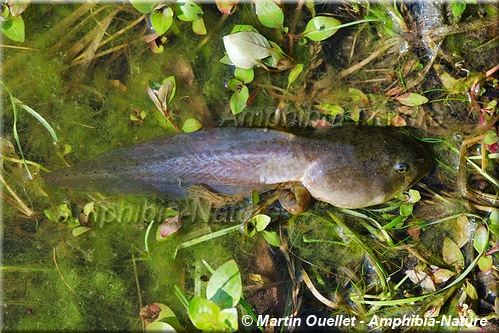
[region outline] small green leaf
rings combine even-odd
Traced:
[[[240,90],[242,88],[243,84],[239,79],[235,78],[230,78],[227,83],[227,87],[232,91],[236,92]]]
[[[192,31],[198,35],[206,35],[207,31],[205,26],[203,18],[198,18],[200,19],[193,20],[192,23]]]
[[[411,189],[409,191],[409,202],[414,203],[418,202],[421,198],[419,191]]]
[[[202,330],[214,330],[217,326],[219,314],[221,310],[216,304],[206,299],[199,297],[193,297],[189,302],[188,311],[188,315],[195,327]]]
[[[142,0],[129,0],[135,9],[142,13],[146,14],[151,12],[159,3],[159,1],[151,2],[146,1]]]
[[[145,332],[177,332],[172,326],[167,323],[160,321],[155,321],[151,323],[150,323],[145,326]]]
[[[413,210],[413,204],[411,203],[403,203],[400,207],[400,215],[405,216],[409,216],[412,214]]]
[[[224,309],[219,313],[218,322],[218,331],[223,332],[236,332],[238,329],[238,315],[237,308],[233,307],[232,308]]]
[[[276,232],[272,231],[263,230],[262,233],[262,234],[264,238],[269,244],[273,246],[278,247],[282,244],[281,243],[279,236]]]
[[[451,239],[445,236],[443,244],[442,253],[443,260],[449,265],[454,267],[457,271],[461,271],[464,267],[464,258],[462,253],[456,243]]]
[[[25,39],[25,27],[24,22],[21,16],[8,20],[2,22],[0,28],[4,35],[13,41],[22,43]]]
[[[271,47],[267,39],[260,34],[253,32],[240,32],[229,35],[223,37],[224,45],[229,58],[234,65],[241,68],[246,69],[252,68],[260,62],[258,60],[269,57]]]
[[[78,226],[72,229],[72,235],[75,237],[77,237],[86,232],[92,229],[89,227],[82,226]]]
[[[326,39],[330,37],[336,33],[338,29],[337,26],[341,25],[341,22],[335,18],[323,16],[316,16],[308,22],[304,32],[302,34],[303,36],[308,38],[313,41],[321,41]]]
[[[474,236],[474,248],[475,248],[477,252],[482,253],[486,251],[488,247],[489,239],[489,233],[486,226],[484,225],[483,225],[479,228],[478,228]]]
[[[255,4],[256,9],[256,13],[259,20],[263,25],[269,28],[283,28],[284,18],[284,14],[281,8],[277,4],[272,1],[268,0],[258,0]]]
[[[209,281],[206,288],[206,297],[211,301],[218,305],[222,309],[230,308],[237,305],[242,295],[242,282],[239,270],[234,260],[230,260],[221,266],[214,272]]]
[[[483,139],[483,143],[489,145],[490,145],[494,144],[498,142],[498,135],[495,131],[491,130],[489,130]]]
[[[235,77],[240,80],[245,84],[247,84],[253,81],[254,77],[254,72],[253,68],[245,69],[238,67],[236,67],[235,70]]]
[[[490,223],[493,225],[499,225],[499,210],[494,210],[490,213],[489,217]]]
[[[406,93],[404,94],[399,96],[394,99],[396,100],[402,104],[408,106],[417,106],[422,105],[428,102],[428,98],[419,94],[413,93]]]
[[[478,266],[481,271],[486,274],[488,274],[491,272],[493,264],[493,260],[491,255],[486,255],[488,256],[483,256],[479,258],[478,262]]]
[[[234,34],[238,32],[253,32],[259,34],[259,32],[257,29],[250,25],[235,25],[233,29],[231,30],[230,34]]]
[[[198,19],[202,17],[203,12],[201,8],[195,3],[191,1],[186,1],[184,2],[177,2],[177,11],[176,13],[178,18],[183,21],[193,21]]]
[[[160,36],[168,31],[172,25],[173,21],[173,10],[169,7],[165,7],[161,10],[156,10],[150,14],[151,23],[157,34]]]
[[[244,110],[247,101],[249,96],[249,91],[246,85],[243,85],[239,91],[234,92],[234,93],[231,97],[230,103],[230,107],[233,114],[237,114]]]
[[[250,220],[250,222],[255,224],[256,230],[260,232],[260,231],[264,230],[271,221],[271,218],[267,215],[263,214],[259,214],[255,216]]]
[[[197,120],[193,118],[187,118],[182,127],[182,130],[187,133],[195,132],[203,127],[202,123]]]
[[[451,8],[453,16],[457,18],[461,17],[461,16],[464,12],[466,8],[466,2],[461,0],[454,0],[451,4]]]
[[[95,213],[95,202],[93,201],[84,206],[83,213],[87,216],[92,213]]]
[[[288,78],[288,84],[287,88],[296,80],[303,70],[304,65],[302,63],[298,63],[300,64],[295,65],[293,69],[291,70],[289,75]]]
[[[344,115],[345,111],[344,110],[341,106],[334,104],[336,105],[330,104],[321,104],[316,106],[316,108],[321,112],[325,114],[329,115],[333,117],[333,121],[338,115]]]

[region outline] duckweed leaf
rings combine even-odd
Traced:
[[[399,96],[394,99],[396,100],[402,104],[408,106],[417,106],[422,105],[428,102],[428,98],[419,94],[413,93],[406,93],[404,94]]]
[[[300,64],[295,65],[293,69],[291,71],[288,77],[288,87],[287,85],[288,89],[290,85],[296,80],[303,70],[304,65],[302,63],[298,63]]]
[[[486,251],[488,247],[489,239],[489,235],[486,225],[485,227],[484,225],[477,229],[477,230],[474,236],[474,248],[475,248],[477,252],[482,253]]]
[[[233,307],[237,305],[242,295],[242,282],[239,270],[234,260],[230,260],[221,266],[214,272],[209,281],[206,288],[206,297],[217,305],[224,309]]]
[[[284,18],[284,14],[281,8],[277,4],[272,1],[268,0],[260,0],[255,2],[256,13],[259,20],[263,25],[269,28],[283,28]]]
[[[235,72],[235,77],[240,80],[245,84],[247,84],[253,81],[254,77],[254,72],[253,68],[245,69],[238,67],[236,67]]]
[[[179,2],[177,3],[178,7],[177,16],[180,20],[185,21],[193,21],[197,19],[202,18],[201,17],[203,13],[202,9],[195,3],[191,1],[186,1],[184,2]]]
[[[267,39],[260,34],[253,32],[246,32],[245,31],[225,36],[223,38],[224,45],[229,58],[235,66],[245,69],[251,68],[258,64],[260,60],[269,56],[270,54],[270,45]]]
[[[182,127],[182,130],[187,133],[194,132],[202,128],[203,126],[201,122],[200,122],[196,119],[192,118],[188,118],[184,123]]]
[[[141,0],[130,0],[130,2],[133,6],[137,10],[142,13],[146,14],[151,12],[159,3],[159,1],[153,2],[148,2]]]
[[[244,110],[246,106],[246,102],[248,99],[249,95],[249,91],[246,85],[243,85],[239,91],[234,92],[234,93],[231,97],[230,103],[230,107],[233,114],[237,114]]]
[[[204,22],[203,18],[198,18],[200,19],[193,20],[192,23],[192,31],[198,35],[205,35],[207,32]]]
[[[156,10],[150,14],[151,23],[155,30],[157,34],[161,36],[169,30],[172,25],[173,21],[173,10],[169,7],[164,7],[163,10]]]
[[[323,16],[317,16],[308,22],[304,32],[302,34],[303,36],[308,38],[313,41],[321,41],[326,39],[330,37],[337,32],[338,29],[337,26],[341,25],[341,22],[335,18]]]
[[[25,27],[24,22],[21,16],[17,16],[19,17],[11,19],[2,22],[0,28],[4,35],[13,41],[22,43],[25,39]]]
[[[445,236],[442,251],[442,256],[445,262],[449,265],[454,267],[457,271],[461,271],[464,267],[464,257],[456,243],[451,239]]]

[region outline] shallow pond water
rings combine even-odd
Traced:
[[[172,4],[172,25],[163,36],[154,36],[151,19],[128,3],[30,4],[22,14],[26,37],[22,44],[4,38],[2,48],[2,220],[3,228],[2,293],[3,330],[144,330],[157,318],[160,306],[168,306],[179,320],[161,318],[178,331],[203,327],[182,300],[207,297],[216,269],[234,259],[241,277],[243,300],[234,305],[241,331],[249,314],[263,326],[279,326],[289,332],[293,317],[299,329],[366,330],[368,322],[386,331],[389,326],[376,321],[380,318],[426,317],[458,319],[436,325],[412,323],[413,327],[461,329],[466,318],[486,319],[477,325],[497,329],[497,236],[499,179],[497,141],[497,5],[487,2],[467,6],[459,17],[448,4],[430,26],[421,24],[421,15],[435,15],[435,9],[406,4],[351,3],[285,4],[282,11],[283,28],[275,27],[250,3],[240,3],[226,16],[213,4],[202,3],[204,30],[198,17],[187,19],[187,9]],[[358,122],[381,126],[410,126],[412,134],[421,139],[436,161],[434,170],[412,192],[374,209],[342,210],[313,200],[307,211],[294,217],[273,201],[259,211],[272,221],[262,228],[259,220],[246,221],[274,194],[266,193],[228,203],[206,193],[184,200],[80,192],[43,184],[42,176],[49,171],[86,161],[103,152],[175,131],[224,126],[268,127],[291,131],[316,128],[344,122]],[[278,63],[266,70],[256,65],[253,75],[222,62],[225,50],[223,39],[239,24],[250,25],[282,49]],[[319,42],[304,35],[313,17],[336,18],[341,23],[352,23]],[[165,109],[159,111],[147,88],[158,92],[163,79],[174,76],[175,90]],[[28,111],[33,109],[53,128],[58,140],[56,144],[48,129]],[[282,14],[274,7],[265,7],[272,23]],[[355,326],[347,321],[326,321],[337,316],[364,322]],[[331,29],[326,18],[316,33]],[[23,152],[32,180],[27,174],[19,147]],[[167,6],[157,13],[167,17]],[[487,243],[479,251],[477,240]]]

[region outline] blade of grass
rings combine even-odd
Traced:
[[[12,97],[15,103],[19,106],[24,110],[34,117],[45,127],[56,143],[59,141],[56,134],[54,130],[48,122],[38,113],[30,107],[25,104],[21,101],[14,97]]]

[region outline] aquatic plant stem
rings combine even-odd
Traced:
[[[68,288],[75,294],[77,294],[76,293],[72,287],[65,281],[64,277],[61,272],[58,265],[56,257],[56,247],[54,247],[53,250],[53,260],[58,273],[61,278],[61,279]]]
[[[4,184],[5,188],[9,191],[19,205],[21,209],[26,216],[30,217],[35,215],[34,211],[31,210],[17,195],[12,189],[6,182],[1,173],[0,174],[0,181]]]

